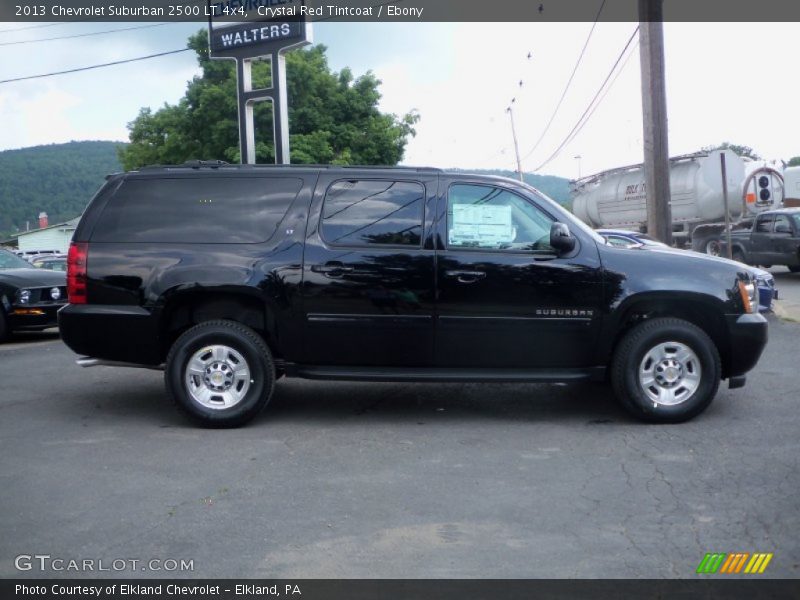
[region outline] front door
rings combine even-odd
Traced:
[[[403,367],[423,366],[431,362],[433,349],[434,252],[425,214],[432,214],[437,192],[437,175],[409,171],[409,178],[395,171],[350,177],[322,172],[310,211],[303,263],[302,303],[305,326],[303,362],[313,365],[387,366]]]
[[[500,185],[453,180],[444,183],[436,228],[441,246],[437,268],[437,295],[436,362],[441,367],[508,368],[558,368],[591,366],[601,318],[602,278],[597,247],[588,241],[565,257],[559,257],[549,243],[550,227],[556,219],[547,209],[547,202],[521,190],[513,190]]]

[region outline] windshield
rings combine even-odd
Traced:
[[[31,268],[33,267],[26,261],[18,257],[12,253],[6,250],[0,249],[0,269],[8,269]]]

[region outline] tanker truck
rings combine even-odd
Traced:
[[[721,242],[725,232],[725,205],[723,191],[720,154],[725,154],[729,217],[732,227],[749,226],[753,216],[765,210],[779,206],[783,197],[783,185],[780,173],[760,164],[745,161],[729,149],[681,155],[670,159],[670,180],[673,241],[680,247],[691,246],[694,250],[719,255]],[[647,218],[644,169],[642,164],[609,170],[571,182],[571,190],[574,214],[593,228],[617,228],[646,232]]]

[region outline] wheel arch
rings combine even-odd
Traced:
[[[716,346],[722,363],[723,378],[727,377],[728,367],[730,363],[730,340],[724,315],[725,311],[723,302],[716,298],[697,293],[674,292],[670,293],[642,293],[626,299],[616,311],[617,316],[612,325],[614,331],[603,337],[608,341],[604,348],[603,360],[608,364],[622,338],[636,325],[645,320],[663,317],[670,317],[682,319],[695,325],[705,332]]]
[[[248,288],[219,290],[182,290],[169,294],[161,309],[159,330],[162,338],[161,351],[164,357],[176,339],[185,331],[197,324],[208,321],[221,320],[235,321],[256,331],[264,340],[274,355],[278,355],[274,313],[255,290]]]

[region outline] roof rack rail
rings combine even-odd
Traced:
[[[224,167],[238,169],[273,169],[280,168],[311,169],[341,169],[345,170],[352,169],[387,170],[401,170],[421,172],[443,172],[443,169],[432,167],[373,165],[338,165],[316,164],[234,164],[219,160],[191,160],[178,165],[166,165],[156,164],[142,167],[138,170],[171,169],[192,168],[190,169],[210,168],[214,169]]]

